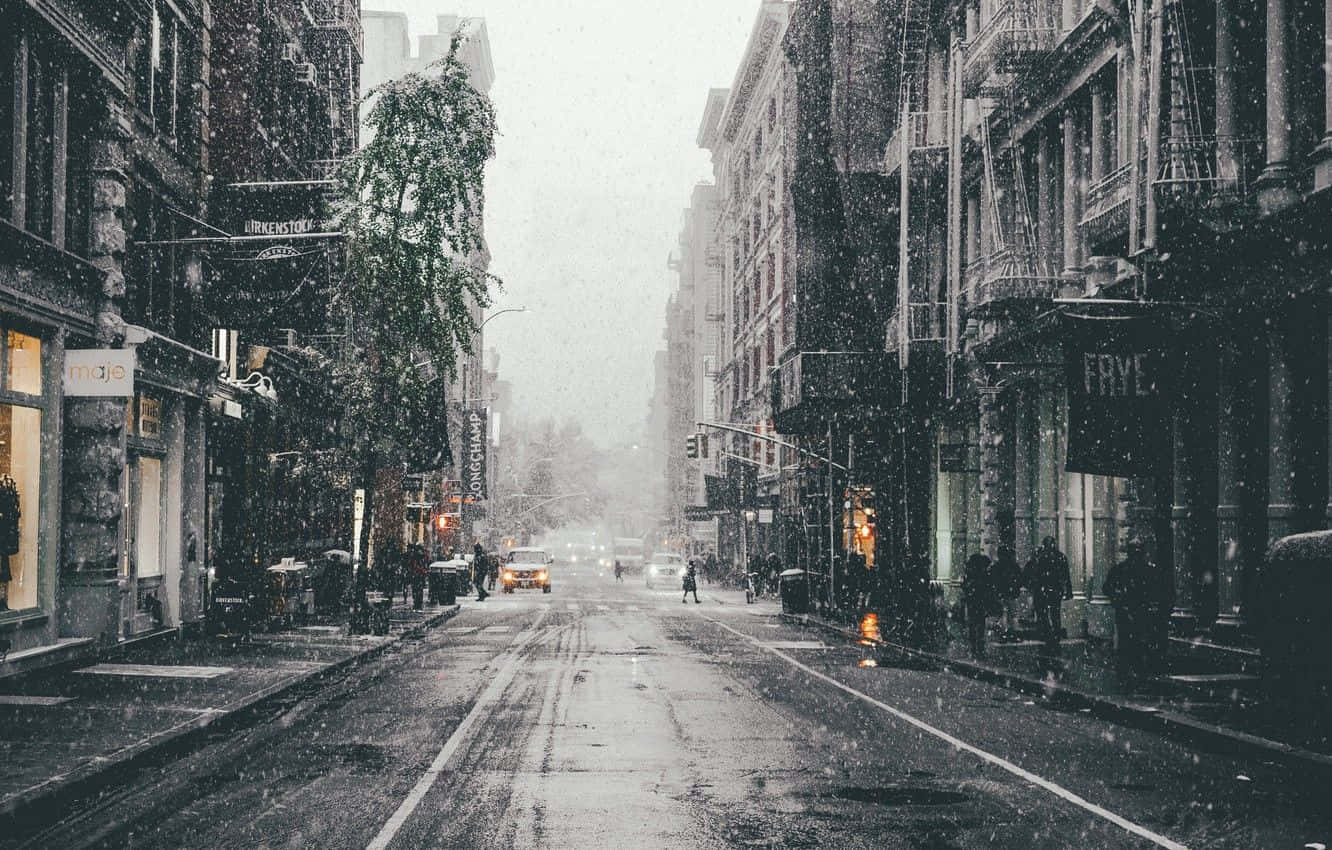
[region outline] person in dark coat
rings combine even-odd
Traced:
[[[1103,592],[1111,601],[1115,608],[1117,660],[1120,672],[1127,680],[1134,681],[1149,674],[1152,663],[1160,648],[1155,634],[1167,622],[1171,592],[1168,581],[1157,567],[1147,556],[1143,541],[1136,538],[1127,543],[1125,559],[1112,566],[1103,585]]]
[[[428,572],[428,566],[425,559],[424,547],[417,545],[412,547],[407,559],[407,576],[411,586],[413,605],[414,610],[422,610],[424,603],[424,594]]]
[[[701,603],[697,595],[697,578],[696,563],[692,558],[688,563],[685,573],[682,580],[683,590],[682,603],[687,603],[689,593],[693,593],[695,603]]]
[[[714,552],[709,551],[705,559],[704,564],[703,573],[705,581],[710,584],[717,580],[719,562]]]
[[[474,545],[473,573],[473,583],[478,594],[477,601],[484,601],[489,595],[485,587],[485,583],[489,568],[489,560],[479,542]]]
[[[999,547],[996,559],[991,568],[991,582],[995,598],[1002,610],[1003,622],[1002,640],[1016,640],[1018,628],[1017,615],[1017,598],[1020,594],[1022,583],[1022,571],[1012,546],[1005,544]]]
[[[1038,630],[1048,647],[1057,648],[1063,635],[1061,619],[1061,602],[1072,598],[1071,569],[1067,558],[1057,547],[1054,537],[1047,536],[1029,563],[1025,583],[1033,594],[1034,612]]]
[[[981,553],[976,553],[967,558],[962,585],[962,596],[964,607],[968,644],[974,657],[984,657],[986,650],[986,619],[994,606],[994,590],[992,585],[991,562],[989,557]]]

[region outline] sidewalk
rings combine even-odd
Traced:
[[[1039,697],[1060,707],[1084,710],[1125,725],[1155,731],[1215,749],[1241,753],[1332,773],[1332,753],[1318,752],[1284,741],[1285,730],[1273,721],[1259,692],[1252,654],[1212,648],[1198,642],[1172,639],[1164,673],[1135,686],[1126,686],[1117,672],[1111,648],[1100,642],[1077,639],[1062,640],[1059,653],[1051,654],[1036,640],[1023,640],[1012,643],[990,642],[985,658],[972,657],[959,624],[950,623],[945,645],[927,650],[879,639],[871,642],[883,649],[962,675]],[[853,642],[866,640],[856,629],[817,615],[782,614],[786,620],[830,632]]]
[[[43,671],[15,680],[0,680],[0,759],[7,767],[0,775],[0,822],[23,819],[25,812],[65,804],[69,798],[95,790],[104,780],[142,760],[163,755],[169,746],[188,746],[192,738],[220,721],[257,708],[305,684],[382,653],[406,637],[414,636],[456,615],[460,606],[428,607],[419,613],[400,603],[392,610],[389,636],[349,635],[345,626],[313,626],[275,633],[258,633],[246,644],[229,638],[167,639],[127,648],[123,654],[84,666]]]

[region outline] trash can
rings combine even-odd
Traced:
[[[780,575],[780,595],[783,613],[794,614],[808,614],[810,609],[810,603],[809,584],[804,570],[794,568],[783,571]]]
[[[430,600],[437,605],[451,605],[455,603],[457,591],[454,571],[447,562],[439,561],[431,564],[429,568],[428,581]]]
[[[369,609],[370,630],[373,635],[382,636],[389,634],[390,614],[392,603],[392,598],[381,594],[368,594],[367,598]]]

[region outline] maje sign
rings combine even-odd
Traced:
[[[132,397],[134,393],[135,352],[131,349],[66,349],[62,383],[65,397]]]

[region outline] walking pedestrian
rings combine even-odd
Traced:
[[[484,552],[479,542],[474,545],[474,556],[472,570],[473,583],[478,594],[477,601],[484,601],[489,595],[485,587],[485,581],[489,567],[489,559]]]
[[[686,571],[683,577],[683,590],[682,603],[687,603],[689,593],[693,593],[695,603],[701,603],[697,595],[697,586],[696,563],[692,558],[687,565]]]
[[[983,657],[986,653],[986,632],[987,618],[994,607],[990,557],[978,552],[970,556],[965,563],[962,591],[968,644],[974,657]]]
[[[1150,674],[1153,659],[1159,654],[1155,632],[1165,625],[1171,593],[1170,588],[1153,562],[1147,557],[1145,545],[1141,539],[1135,538],[1127,542],[1125,559],[1111,566],[1102,590],[1114,605],[1116,627],[1115,638],[1117,661],[1120,674],[1130,684]]]
[[[717,575],[719,563],[715,553],[709,550],[705,559],[703,572],[705,581],[710,585],[717,579]]]
[[[614,563],[614,576],[617,582],[623,582],[623,567],[620,561],[616,560]]]
[[[1018,632],[1017,599],[1020,593],[1022,581],[1022,572],[1012,546],[1004,544],[999,547],[996,559],[991,569],[992,585],[997,602],[1002,610],[1002,623],[1001,640],[1010,641],[1016,640]]]
[[[407,573],[411,586],[413,605],[414,610],[422,610],[424,605],[424,594],[426,582],[428,575],[428,568],[425,558],[424,546],[415,545],[408,556]]]
[[[499,572],[500,560],[497,554],[492,554],[487,557],[487,589],[492,591],[496,588]]]
[[[1038,631],[1048,648],[1057,650],[1064,635],[1061,620],[1061,602],[1072,598],[1071,571],[1067,558],[1057,547],[1054,537],[1046,536],[1028,565],[1026,583],[1033,595],[1034,610]]]

